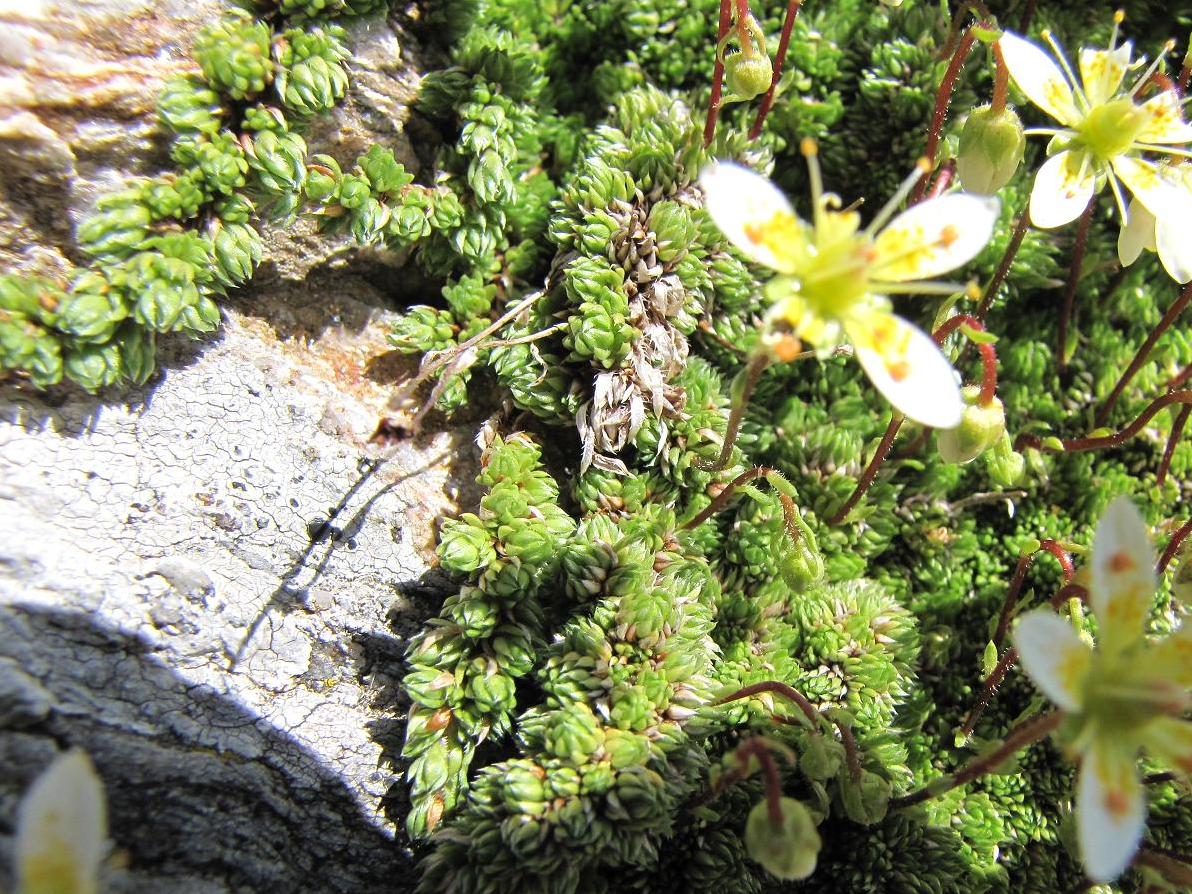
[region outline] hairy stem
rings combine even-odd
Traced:
[[[979,320],[983,320],[991,305],[998,289],[1007,276],[1015,256],[1020,248],[1030,221],[1029,211],[1024,210],[1016,222],[1013,233],[994,274],[984,291],[980,302],[974,315]]]
[[[714,67],[712,88],[704,131],[704,146],[710,145],[714,137],[719,113],[722,95],[724,74],[724,65],[720,52],[717,51]],[[732,16],[732,0],[721,0],[720,13],[716,43],[717,48],[728,33]]]
[[[994,62],[994,84],[991,105],[993,111],[999,113],[1005,110],[1008,91],[1009,74],[999,42],[995,41],[992,46]]]
[[[1057,360],[1058,368],[1061,373],[1065,372],[1067,367],[1066,349],[1070,324],[1073,312],[1077,287],[1080,279],[1089,230],[1095,205],[1095,196],[1089,202],[1079,219],[1077,233],[1064,294],[1061,314],[1058,327],[1058,339]]]
[[[1119,431],[1108,435],[1068,439],[1056,439],[1059,443],[1046,443],[1037,435],[1025,433],[1019,435],[1014,444],[1014,449],[1020,451],[1027,447],[1047,452],[1079,452],[1119,446],[1139,433],[1152,418],[1163,409],[1174,404],[1192,405],[1192,391],[1180,390],[1163,395],[1150,403],[1131,424]]]
[[[760,134],[766,118],[771,108],[782,71],[796,17],[801,5],[801,0],[788,0],[787,8],[774,61],[771,85],[763,98],[756,117],[749,133],[749,139],[756,139]]]
[[[1182,544],[1192,530],[1192,519],[1189,519],[1175,532],[1159,559],[1156,568],[1156,574],[1163,574],[1178,552]]]
[[[957,78],[968,54],[976,39],[971,29],[966,29],[951,59],[938,88],[924,154],[928,160],[933,165]],[[914,204],[923,198],[926,182],[926,175],[922,175],[910,197],[910,204]]]
[[[809,721],[813,731],[819,732],[822,717],[809,700],[794,688],[779,681],[763,681],[742,688],[731,694],[715,700],[712,704],[719,705],[764,693],[776,694],[794,703],[802,712]]]
[[[1192,405],[1185,405],[1181,409],[1173,424],[1157,474],[1156,479],[1157,484],[1163,486],[1177,445],[1190,414],[1192,414]]]
[[[1057,728],[1065,716],[1062,711],[1054,711],[1028,720],[1013,729],[999,746],[974,759],[963,768],[950,776],[943,777],[912,793],[893,799],[889,802],[890,808],[900,808],[915,805],[931,799],[968,783],[995,769],[1016,752],[1041,740]]]
[[[1104,425],[1111,411],[1125,388],[1144,364],[1161,336],[1169,329],[1192,300],[1192,281],[1181,292],[1135,354],[1127,369],[1122,373],[1109,396],[1096,415],[1095,424],[1099,426]]]
[[[761,375],[769,364],[769,358],[765,353],[759,352],[752,355],[743,374],[744,378],[739,393],[734,397],[720,454],[714,462],[706,463],[697,460],[694,465],[703,472],[718,472],[727,466],[745,412],[752,393]]]

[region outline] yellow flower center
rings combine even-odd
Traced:
[[[1131,147],[1147,123],[1147,114],[1129,98],[1121,98],[1098,105],[1091,109],[1079,126],[1080,139],[1095,155],[1104,160],[1121,155]]]
[[[839,319],[869,292],[869,271],[876,255],[872,239],[859,231],[860,218],[857,213],[824,211],[819,217],[796,275],[800,284],[800,293],[812,311],[826,318]]]

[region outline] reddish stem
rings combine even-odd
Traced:
[[[746,367],[739,397],[735,397],[731,407],[721,451],[716,460],[709,463],[697,460],[695,464],[696,468],[706,472],[718,472],[727,466],[742,422],[753,390],[769,363],[769,357],[764,353],[760,352],[752,355]]]
[[[728,33],[732,16],[732,0],[721,0],[720,15],[716,42],[717,50],[714,68],[712,89],[704,132],[704,145],[709,146],[713,140],[721,102],[723,85],[724,65],[719,48],[720,43]]]
[[[992,702],[993,697],[1009,671],[1016,663],[1018,651],[1012,647],[1004,652],[993,670],[984,681],[981,694],[961,729],[961,734],[966,738],[972,734],[979,719]],[[1054,540],[1044,540],[1039,549],[1045,549],[1059,559],[1064,572],[1065,584],[1051,597],[1050,604],[1055,610],[1068,599],[1074,597],[1087,600],[1087,590],[1081,585],[1072,583],[1071,579],[1075,572],[1068,555]],[[1008,625],[1009,609],[1013,607],[1026,572],[1022,571],[1021,577],[1017,569],[1011,587],[1013,599],[1008,591],[1002,617],[999,621],[999,627],[994,639],[995,646],[1000,649]],[[1018,569],[1028,566],[1036,554],[1020,558]]]
[[[1009,74],[1000,45],[1000,41],[995,41],[992,46],[994,61],[994,84],[991,105],[993,111],[998,114],[1005,109],[1008,91]]]
[[[735,0],[735,23],[737,30],[738,38],[742,51],[746,50],[746,45],[752,43],[752,38],[748,29],[747,23],[752,14],[750,9],[748,0]]]
[[[1192,378],[1192,363],[1190,363],[1168,383],[1168,390],[1176,390],[1180,388]]]
[[[947,189],[955,173],[956,167],[954,159],[948,159],[941,167],[929,193],[929,198],[937,198]]]
[[[1178,552],[1182,544],[1192,530],[1192,519],[1188,519],[1175,533],[1164,550],[1156,566],[1156,574],[1163,574]]]
[[[755,757],[761,766],[765,780],[765,791],[769,820],[776,826],[781,826],[783,819],[781,804],[782,790],[777,767],[765,741],[759,737],[753,737],[742,743],[738,748],[736,754],[741,767],[742,778],[748,774],[748,765],[750,757]]]
[[[863,472],[854,490],[839,510],[827,522],[833,525],[840,524],[857,504],[874,480],[878,471],[888,455],[904,420],[901,415],[894,414],[873,456]],[[981,397],[982,403],[988,403],[994,397],[997,381],[997,360],[992,344],[980,344],[983,369]],[[984,331],[984,325],[975,317],[968,314],[958,314],[945,321],[931,336],[937,345],[942,345],[945,339],[964,324],[978,331]]]
[[[739,475],[727,484],[706,508],[686,523],[683,527],[688,530],[694,529],[725,507],[737,490],[742,486],[757,478],[765,475],[770,470],[765,467],[756,467]]]
[[[893,809],[915,805],[964,785],[995,769],[1017,751],[1041,740],[1058,727],[1064,716],[1061,710],[1028,719],[1013,729],[996,749],[975,758],[968,764],[949,778],[945,778],[907,795],[889,800],[889,807]]]
[[[1174,421],[1156,477],[1156,483],[1161,486],[1164,484],[1173,458],[1174,452],[1190,414],[1192,414],[1192,405],[1184,405]]]
[[[779,681],[763,681],[742,688],[727,696],[715,700],[712,704],[718,705],[764,693],[769,693],[779,695],[791,701],[797,705],[810,722],[813,731],[818,731],[822,717],[809,700],[792,687]]]
[[[965,31],[937,89],[936,99],[924,153],[928,160],[934,165],[935,157],[944,124],[957,78],[966,58],[976,39],[971,28]],[[918,180],[909,203],[914,204],[922,198],[926,183],[926,174]]]
[[[974,316],[979,320],[983,320],[990,307],[998,289],[1007,276],[1013,261],[1023,241],[1029,222],[1029,212],[1025,209],[1016,222],[1014,231],[995,272],[989,283],[986,287]]]
[[[1070,321],[1072,316],[1077,286],[1080,278],[1089,230],[1095,205],[1095,196],[1089,202],[1079,220],[1076,240],[1070,264],[1070,268],[1065,290],[1061,315],[1058,330],[1058,345],[1057,362],[1059,371],[1063,373],[1067,367],[1067,360],[1065,355]]]
[[[889,452],[905,418],[899,414],[894,414],[873,456],[863,472],[853,492],[838,511],[827,522],[832,525],[840,524],[856,505],[872,483]]]
[[[1039,436],[1026,433],[1019,435],[1015,442],[1014,449],[1019,451],[1027,447],[1049,452],[1079,452],[1118,446],[1138,434],[1149,421],[1162,409],[1175,404],[1192,405],[1192,391],[1182,390],[1166,394],[1152,401],[1133,422],[1125,428],[1110,435],[1069,439],[1061,440],[1058,447],[1045,444]]]
[[[787,10],[780,35],[779,43],[774,62],[771,84],[761,103],[753,125],[749,133],[749,139],[756,139],[772,106],[779,79],[781,75],[796,17],[801,5],[801,0],[788,0]]]
[[[1098,427],[1104,425],[1109,415],[1124,389],[1145,363],[1160,337],[1169,329],[1192,300],[1192,281],[1181,292],[1135,354],[1130,364],[1119,378],[1111,393],[1096,415],[1095,423]]]
[[[850,728],[839,720],[833,720],[841,736],[841,741],[846,753],[846,761],[852,782],[857,783],[861,782],[862,770],[856,740]]]
[[[1018,27],[1019,32],[1025,34],[1029,28],[1035,12],[1037,0],[1027,0]]]

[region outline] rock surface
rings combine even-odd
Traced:
[[[267,233],[267,263],[255,283],[225,305],[225,327],[207,343],[166,342],[159,372],[143,390],[95,399],[69,390],[40,395],[13,383],[0,383],[0,889],[10,888],[12,821],[19,796],[59,749],[78,745],[91,753],[108,792],[114,848],[104,890],[145,892],[410,891],[415,873],[400,828],[403,795],[396,781],[405,709],[397,686],[406,639],[440,600],[433,564],[434,521],[472,498],[471,423],[392,445],[371,442],[394,383],[410,366],[386,354],[384,330],[393,293],[420,288],[386,263],[300,229]],[[167,159],[151,110],[162,80],[192,66],[186,58],[195,29],[218,13],[217,0],[0,0],[0,268],[61,273],[75,259],[70,232],[100,192],[130,176],[155,173]],[[312,148],[349,160],[373,142],[386,141],[413,170],[418,165],[403,134],[407,106],[417,84],[415,51],[393,24],[376,20],[352,26],[356,52],[350,101],[311,133]]]

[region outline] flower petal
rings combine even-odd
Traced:
[[[1111,652],[1116,652],[1143,639],[1146,617],[1151,607],[1156,589],[1156,583],[1153,567],[1155,560],[1146,526],[1139,512],[1127,496],[1119,496],[1111,502],[1097,526],[1092,547],[1090,601],[1099,626],[1099,648]]]
[[[934,277],[963,265],[977,255],[990,239],[999,213],[1000,204],[997,198],[957,193],[917,204],[894,219],[878,236],[875,243],[875,260],[870,272],[874,282],[903,282]]]
[[[1165,269],[1175,281],[1182,284],[1192,280],[1192,198],[1177,208],[1169,211],[1156,223],[1155,232],[1156,250]]]
[[[1152,671],[1157,679],[1161,679],[1182,690],[1192,689],[1192,621],[1158,642],[1148,651],[1146,665],[1148,671]]]
[[[953,366],[928,335],[908,322],[884,309],[868,308],[850,314],[843,322],[847,334],[854,345],[857,358],[875,386],[896,409],[915,422],[935,428],[948,429],[961,424],[963,403]]]
[[[1114,50],[1101,50],[1082,48],[1079,53],[1079,67],[1082,86],[1086,97],[1091,106],[1097,106],[1107,101],[1116,93],[1129,66],[1132,52],[1132,44],[1128,41]]]
[[[1054,228],[1068,223],[1080,216],[1094,195],[1095,189],[1095,169],[1091,158],[1087,153],[1076,150],[1062,151],[1049,159],[1037,172],[1030,199],[1031,222],[1039,228]]]
[[[1156,251],[1156,218],[1136,199],[1132,199],[1127,209],[1126,220],[1120,230],[1117,245],[1120,263],[1124,266],[1130,266],[1136,261],[1143,249]]]
[[[1192,777],[1192,722],[1171,717],[1161,717],[1154,720],[1144,729],[1143,745],[1149,753],[1165,765],[1186,777]]]
[[[1146,113],[1147,122],[1136,138],[1137,142],[1164,144],[1174,144],[1192,141],[1192,125],[1183,121],[1180,99],[1174,90],[1166,90],[1144,103],[1141,108]]]
[[[1116,156],[1111,161],[1114,173],[1123,181],[1137,199],[1157,218],[1169,213],[1178,213],[1188,194],[1181,177],[1168,165],[1161,165],[1126,156]]]
[[[73,894],[94,894],[98,889],[98,875],[107,840],[106,810],[102,785],[87,754],[76,750],[60,755],[35,781],[18,808],[15,854],[18,890],[34,894],[69,891]]]
[[[806,240],[806,227],[797,216],[783,193],[769,180],[740,165],[717,161],[705,168],[700,176],[699,182],[705,194],[705,205],[714,222],[730,241],[750,260],[785,273],[793,273],[795,252]]]
[[[1136,769],[1134,751],[1116,739],[1098,738],[1084,756],[1079,774],[1076,809],[1078,837],[1086,873],[1093,882],[1106,883],[1116,878],[1126,869],[1136,852],[1144,830],[1146,817],[1146,800]]]
[[[1072,91],[1061,70],[1045,51],[1035,44],[1009,32],[1004,32],[999,40],[1005,62],[1011,76],[1030,101],[1061,123],[1070,126],[1075,125],[1081,117],[1077,109]]]
[[[1019,617],[1012,636],[1023,668],[1034,683],[1056,706],[1069,711],[1079,711],[1082,706],[1082,686],[1084,677],[1092,657],[1092,650],[1078,635],[1071,624],[1047,609],[1037,609]]]

